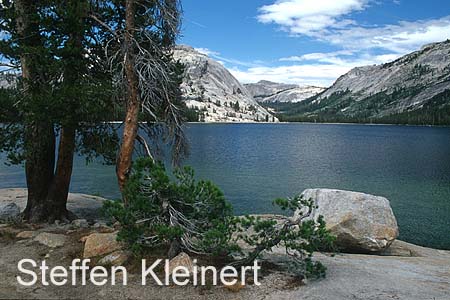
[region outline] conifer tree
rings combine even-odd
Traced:
[[[1,28],[5,37],[0,43],[0,52],[3,62],[7,62],[13,73],[20,77],[15,87],[15,107],[2,107],[2,111],[15,110],[15,118],[0,130],[0,150],[8,152],[8,159],[13,163],[25,162],[25,169],[28,192],[27,206],[24,212],[25,221],[40,222],[70,219],[75,217],[65,208],[67,200],[73,165],[73,157],[76,150],[90,158],[101,155],[109,161],[113,159],[117,138],[115,132],[105,123],[99,123],[112,114],[114,105],[111,101],[112,82],[110,76],[103,66],[105,60],[102,56],[104,45],[93,22],[88,17],[93,7],[88,0],[79,1],[57,0],[32,1],[18,0],[13,1],[2,1],[0,14]]]

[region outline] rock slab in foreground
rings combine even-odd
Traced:
[[[115,251],[122,249],[123,245],[117,241],[117,231],[112,233],[94,233],[90,235],[86,238],[84,249],[83,258],[89,258],[96,257],[114,252]]]
[[[190,274],[193,273],[194,267],[192,260],[189,255],[183,252],[177,255],[177,256],[170,260],[168,268],[168,275],[172,274],[177,267],[182,267],[186,268],[189,272]]]
[[[39,234],[34,238],[34,241],[38,242],[41,244],[51,248],[55,248],[62,247],[65,243],[67,239],[66,235],[61,234],[57,234],[51,233],[43,232]]]
[[[344,251],[357,252],[379,252],[389,247],[392,242],[397,238],[399,232],[396,219],[390,206],[389,200],[383,197],[375,196],[367,194],[347,191],[326,189],[307,189],[302,194],[305,199],[313,199],[318,208],[313,211],[313,217],[317,219],[319,215],[323,215],[329,229],[337,238],[336,244]]]
[[[113,266],[122,266],[131,257],[131,253],[127,251],[119,250],[118,250],[102,258],[98,263],[99,265],[103,265],[108,266],[108,265]]]

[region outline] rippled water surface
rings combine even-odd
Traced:
[[[191,156],[185,163],[193,166],[198,177],[212,180],[218,184],[232,203],[237,214],[277,212],[271,203],[274,198],[294,195],[307,188],[333,188],[351,190],[385,196],[390,200],[399,224],[402,239],[423,245],[450,249],[450,128],[393,126],[283,124],[189,124],[188,130],[191,146]],[[112,198],[119,196],[113,167],[96,163],[86,166],[83,158],[77,158],[71,190],[75,192],[98,194]],[[11,187],[24,186],[24,176],[21,167],[10,167],[0,164],[0,187]]]

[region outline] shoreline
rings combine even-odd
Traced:
[[[40,262],[44,260],[51,269],[58,265],[68,269],[75,259],[84,257],[86,238],[91,235],[100,233],[113,234],[116,229],[112,227],[102,227],[100,222],[93,225],[89,222],[87,227],[76,227],[72,224],[47,225],[43,224],[39,226],[26,225],[17,227],[7,225],[0,228],[0,257],[5,271],[0,273],[0,299],[16,298],[57,299],[148,299],[151,294],[151,299],[190,299],[197,300],[212,299],[225,300],[237,298],[245,300],[262,299],[298,300],[307,299],[323,300],[334,299],[339,300],[354,299],[406,299],[411,300],[434,299],[447,299],[450,292],[449,276],[450,258],[450,251],[433,249],[395,240],[387,252],[375,254],[362,254],[340,253],[333,255],[318,252],[313,256],[323,263],[327,270],[327,277],[320,280],[299,282],[278,267],[286,266],[285,248],[277,247],[263,255],[268,264],[262,265],[263,271],[259,286],[255,284],[237,285],[235,289],[222,285],[212,285],[204,288],[187,285],[164,288],[150,280],[147,285],[142,285],[139,270],[134,268],[140,263],[131,258],[117,264],[130,271],[119,276],[117,285],[95,285],[89,281],[84,285],[67,285],[63,288],[38,282],[34,286],[24,287],[15,279],[18,274],[18,263],[24,259]],[[69,194],[69,209],[77,208],[81,218],[90,214],[94,220],[98,212],[93,205],[100,209],[104,198],[80,194]],[[10,189],[8,198],[4,190],[0,189],[0,203],[8,201],[23,205],[26,201],[25,189]],[[99,260],[111,255],[100,254],[94,262],[96,266],[100,265]],[[128,280],[126,285],[119,284],[125,275]],[[148,255],[152,262],[161,257]]]
[[[446,128],[450,128],[450,125],[427,125],[405,124],[401,124],[379,123],[351,123],[353,122],[345,123],[331,122],[327,123],[327,122],[323,123],[307,122],[187,122],[184,124],[211,124],[218,125],[222,124],[226,125],[241,124],[254,124],[269,125],[267,124],[276,125],[288,125],[292,124],[309,125],[348,125],[355,126],[359,125],[366,126],[390,126],[411,127],[427,127]]]
[[[240,125],[238,124],[247,125],[252,124],[269,125],[288,125],[292,124],[307,125],[347,125],[356,126],[360,125],[365,126],[389,126],[410,127],[421,127],[444,128],[450,128],[450,124],[448,125],[431,125],[409,124],[405,124],[383,123],[366,123],[344,122],[341,123],[337,122],[185,122],[184,124],[221,125]],[[116,124],[120,124],[124,121],[110,121],[104,123]]]
[[[68,209],[76,214],[80,218],[92,219],[96,221],[105,221],[101,214],[101,210],[103,205],[103,201],[110,200],[99,196],[81,193],[69,192]],[[0,204],[5,203],[15,203],[23,210],[26,205],[26,201],[27,189],[23,187],[13,187],[9,188],[0,188]],[[394,240],[398,242],[407,244],[411,246],[430,250],[431,251],[445,251],[450,252],[450,248],[433,248],[433,247],[415,244],[411,242],[400,239]],[[251,214],[249,215],[262,217],[267,216],[275,216],[280,215],[273,213],[266,213],[262,214]],[[373,256],[377,254],[369,254]],[[244,216],[242,215],[234,215],[237,216]]]
[[[252,122],[247,122],[186,122],[183,124],[193,124],[198,125],[196,124],[213,125],[252,125],[256,124],[261,125],[289,125],[293,124],[304,125],[340,125],[359,126],[357,125],[366,126],[387,126],[410,127],[421,127],[444,128],[450,128],[450,124],[448,125],[435,125],[405,124],[383,123],[366,123],[344,122],[341,123],[337,122]],[[118,124],[122,124],[124,121],[108,121],[100,123]],[[7,123],[0,122],[0,126]],[[145,123],[144,121],[139,123]]]

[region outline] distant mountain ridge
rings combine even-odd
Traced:
[[[255,100],[246,88],[220,63],[188,46],[180,45],[175,48],[174,53],[174,59],[177,60],[185,66],[183,81],[181,85],[182,97],[188,107],[195,110],[199,113],[200,117],[199,121],[206,122],[278,122],[277,118],[273,116]]]
[[[321,93],[295,105],[268,105],[280,112],[285,121],[349,122],[403,123],[420,124],[450,124],[450,40],[426,45],[421,49],[389,63],[355,68],[338,78],[332,86]]]
[[[245,84],[244,86],[249,90],[255,100],[261,103],[272,102],[288,102],[297,103],[323,92],[326,88],[314,86],[302,86],[291,84],[277,83],[265,80],[263,80],[256,83]]]

